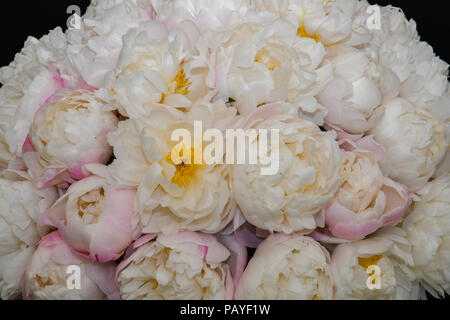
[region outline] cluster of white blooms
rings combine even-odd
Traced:
[[[415,22],[407,19],[399,8],[371,6],[366,0],[92,0],[77,28],[55,29],[40,39],[30,37],[10,65],[0,69],[0,298],[5,299],[318,299],[419,299],[426,291],[437,297],[450,293],[450,155],[450,92],[448,67],[418,35]],[[81,290],[74,292],[65,286],[66,267],[79,266]],[[233,142],[241,134],[249,141],[229,147],[229,132],[234,132]],[[230,149],[233,156],[250,155],[243,164],[229,161]],[[276,165],[273,174],[263,174],[268,159]],[[278,144],[260,149],[268,134]],[[257,144],[259,160],[252,162],[250,149]],[[179,142],[180,130],[194,140]],[[250,260],[247,255],[247,247],[258,248]],[[212,141],[227,151],[211,150]]]

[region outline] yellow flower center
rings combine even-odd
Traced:
[[[176,83],[176,87],[174,91],[175,94],[187,95],[189,93],[189,89],[192,83],[188,80],[190,79],[186,77],[185,71],[183,67],[180,67],[179,71],[174,80]]]
[[[377,265],[379,261],[383,258],[383,255],[376,255],[374,256],[373,256],[366,258],[359,257],[358,260],[358,264],[362,267],[367,270],[370,266]]]
[[[320,42],[321,41],[321,37],[318,35],[317,34],[311,35],[307,32],[305,27],[303,23],[298,29],[297,32],[297,34],[299,37],[310,38],[314,39],[316,42]]]
[[[185,160],[188,155],[184,156],[183,151],[183,147],[179,152],[175,151],[177,153],[176,156],[178,158],[177,162],[172,160],[172,152],[167,155],[165,161],[176,167],[176,171],[171,181],[173,183],[181,187],[185,187],[191,183],[197,176],[197,174],[205,167],[202,165],[194,164],[194,160],[195,156],[194,149],[192,146],[191,149],[190,161]]]
[[[189,90],[192,83],[188,77],[186,75],[185,71],[183,67],[184,62],[183,61],[180,65],[179,70],[177,74],[172,82],[169,86],[168,91],[167,93],[162,95],[162,98],[160,103],[164,103],[164,102],[166,95],[172,94],[176,94],[185,95],[189,94]]]

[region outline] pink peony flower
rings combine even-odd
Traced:
[[[405,214],[411,203],[410,194],[406,187],[386,177],[381,170],[378,159],[383,159],[376,154],[382,154],[382,149],[370,136],[355,142],[346,141],[342,146],[347,150],[343,152],[343,163],[340,173],[343,183],[325,212],[326,224],[331,234],[338,238],[348,240],[359,240],[376,231],[380,228],[398,223]]]
[[[83,167],[87,164],[97,163],[106,164],[112,155],[112,150],[107,141],[107,134],[116,128],[118,120],[112,111],[108,110],[107,106],[90,91],[82,90],[73,91],[66,89],[57,92],[51,102],[40,109],[37,113],[31,126],[30,141],[24,145],[24,161],[33,180],[37,181],[39,186],[43,187],[55,185],[66,186],[89,175],[89,172]]]
[[[117,260],[131,243],[140,236],[139,220],[134,210],[135,189],[118,188],[110,182],[107,166],[97,165],[86,166],[95,174],[73,184],[68,190],[48,212],[46,222],[59,229],[61,235],[69,245],[79,253],[94,261],[105,262]]]

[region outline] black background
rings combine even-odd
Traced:
[[[3,0],[0,9],[0,26],[1,34],[0,67],[9,64],[14,58],[15,54],[21,50],[25,41],[29,35],[39,38],[55,27],[60,25],[65,31],[67,19],[70,17],[66,12],[69,5],[77,5],[81,8],[83,14],[91,0],[59,0],[21,1],[7,0],[7,6]],[[450,62],[450,47],[448,44],[450,38],[447,33],[450,28],[450,1],[436,0],[423,1],[403,0],[368,0],[372,4],[386,5],[390,4],[402,8],[408,18],[412,18],[417,22],[418,30],[422,40],[429,42],[433,47],[437,55],[441,57],[444,61]]]

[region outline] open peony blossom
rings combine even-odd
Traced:
[[[245,218],[252,224],[261,229],[273,232],[283,232],[288,234],[295,232],[310,232],[316,228],[324,226],[323,210],[333,198],[341,182],[339,171],[341,164],[341,154],[333,132],[323,132],[312,122],[292,117],[287,114],[274,114],[263,121],[257,122],[252,128],[257,129],[278,129],[280,134],[279,162],[279,168],[275,175],[261,175],[262,165],[237,165],[233,167],[233,188],[234,196]],[[265,114],[272,114],[277,105],[268,105],[259,109],[252,117],[256,119]]]
[[[405,237],[405,233],[400,229],[391,227],[383,230],[370,239],[338,245],[333,251],[331,264],[332,276],[335,281],[337,290],[336,297],[338,299],[385,300],[404,300],[417,299],[419,292],[418,287],[414,284],[415,277],[408,268],[412,263],[411,246]],[[371,267],[378,267],[379,273],[378,275],[375,270],[371,270]]]
[[[32,178],[37,181],[39,186],[59,185],[86,177],[89,173],[84,169],[84,165],[94,163],[107,163],[111,157],[112,151],[107,142],[107,134],[116,127],[118,120],[112,111],[108,110],[104,103],[90,92],[82,90],[75,91],[63,90],[58,92],[51,102],[39,110],[33,122],[30,134],[32,146],[35,150],[25,154],[24,159]]]
[[[140,23],[151,20],[155,17],[155,13],[152,7],[151,0],[104,0],[93,2],[88,8],[78,28],[72,28],[67,31],[67,50],[66,65],[72,72],[80,77],[89,85],[96,88],[100,88],[104,85],[105,76],[116,67],[123,44],[122,38],[130,29],[138,27]]]
[[[250,20],[237,24],[229,31],[220,34],[219,39],[216,33],[207,33],[202,36],[199,41],[203,45],[199,48],[200,54],[192,59],[193,72],[207,73],[205,80],[208,86],[219,91],[216,98],[233,99],[233,106],[243,115],[248,115],[256,111],[257,106],[275,102],[284,101],[293,105],[303,117],[322,126],[326,113],[326,109],[318,103],[314,96],[324,89],[327,83],[332,77],[332,69],[331,64],[322,63],[326,54],[323,44],[317,42],[311,38],[299,36],[296,26],[288,22],[271,16],[261,15],[256,15]]]
[[[225,262],[231,253],[211,235],[188,232],[182,232],[171,236],[161,235],[145,236],[134,244],[135,251],[120,264],[117,270],[117,282],[122,299],[131,300],[220,300],[233,298],[234,288],[229,266]]]
[[[448,149],[445,128],[441,122],[424,109],[415,107],[404,99],[398,98],[385,105],[385,115],[378,125],[370,131],[376,140],[383,145],[389,156],[393,170],[390,177],[405,185],[412,191],[416,191],[423,187],[428,180],[433,176],[439,164],[443,159]]]
[[[31,257],[40,238],[46,234],[50,229],[42,226],[41,219],[43,214],[54,202],[57,198],[57,193],[54,188],[38,189],[29,181],[23,176],[11,173],[6,177],[4,171],[0,180],[0,291],[0,299],[15,299],[20,297],[20,281],[25,270],[26,265]]]
[[[394,225],[399,222],[411,204],[407,188],[384,176],[376,159],[375,154],[369,151],[352,147],[352,151],[343,152],[343,164],[340,172],[342,183],[334,199],[325,210],[326,223],[332,235],[339,238],[350,240],[359,240],[385,226]]]
[[[37,249],[28,264],[22,282],[23,297],[28,300],[100,300],[108,298],[117,298],[117,290],[114,283],[114,273],[116,265],[112,263],[104,264],[98,264],[82,258],[72,252],[71,248],[64,242],[58,232],[54,232],[42,238]],[[70,289],[69,284],[72,267],[79,268],[80,274],[80,288]]]
[[[305,0],[301,1],[291,0],[284,1],[268,0],[255,0],[256,7],[270,11],[285,19],[298,28],[298,35],[302,37],[309,37],[321,42],[325,45],[330,46],[343,41],[352,35],[352,13],[351,6],[356,1],[339,1]]]
[[[332,299],[334,295],[334,287],[330,271],[330,256],[326,249],[310,238],[295,234],[291,235],[277,234],[269,237],[259,246],[241,278],[236,293],[236,298],[240,300],[271,300],[278,299],[301,300],[315,300]]]
[[[179,41],[177,37],[171,38],[164,24],[159,22],[149,21],[137,28],[130,30],[124,38],[124,44],[117,67],[108,77],[105,85],[109,88],[109,92],[112,101],[117,103],[118,109],[122,115],[135,119],[148,114],[148,109],[150,105],[162,103],[179,108],[188,108],[193,104],[187,97],[192,82],[186,74],[185,65],[185,59],[189,54],[182,41]]]
[[[233,219],[235,205],[231,198],[230,176],[230,167],[220,164],[195,164],[195,150],[191,152],[190,164],[183,162],[177,164],[172,161],[172,152],[180,142],[171,140],[173,130],[184,128],[194,137],[193,120],[203,121],[203,129],[218,123],[214,121],[214,117],[219,116],[221,122],[225,120],[227,111],[234,111],[227,109],[223,103],[220,107],[216,105],[210,106],[200,104],[193,107],[190,112],[186,113],[167,106],[155,106],[149,117],[135,120],[131,119],[120,123],[118,129],[110,135],[109,140],[114,149],[116,159],[111,166],[111,174],[120,184],[138,188],[137,203],[143,233],[175,233],[180,230],[197,231],[208,233],[216,233],[223,229]],[[221,108],[223,113],[215,108]]]
[[[96,165],[87,165],[87,169],[95,174],[71,185],[67,191],[47,213],[47,222],[58,229],[61,235],[68,244],[79,253],[88,257],[93,261],[106,262],[118,259],[130,244],[140,235],[139,218],[134,208],[136,189],[123,188],[113,185],[106,166]]]
[[[414,266],[412,269],[417,277],[429,292],[436,296],[440,295],[444,296],[445,292],[450,293],[450,276],[449,272],[450,266],[450,197],[450,175],[448,174],[430,182],[420,200],[414,203],[414,206],[402,225],[402,229],[406,231],[408,239],[412,247],[412,255],[414,262]]]

